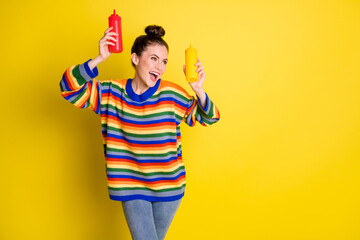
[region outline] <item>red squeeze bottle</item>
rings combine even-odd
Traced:
[[[115,32],[119,35],[117,36],[113,36],[118,40],[116,41],[117,42],[111,41],[115,43],[115,46],[111,45],[109,45],[109,51],[113,53],[121,53],[123,50],[122,38],[121,27],[121,17],[115,13],[115,8],[113,13],[109,18],[109,27],[113,27],[114,28],[110,31],[113,32]]]

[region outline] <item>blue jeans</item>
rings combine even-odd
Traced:
[[[143,200],[137,200],[123,201],[122,204],[127,223],[131,233],[133,240],[163,240],[165,236],[175,214],[180,204],[181,198],[180,200],[165,202],[151,202]]]

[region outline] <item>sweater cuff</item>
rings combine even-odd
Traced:
[[[88,64],[89,61],[93,59],[90,59],[83,64],[83,65],[85,69],[86,73],[88,76],[84,76],[86,80],[87,81],[88,81],[98,76],[98,69],[96,66],[92,71],[90,68]],[[88,78],[89,77],[89,80]]]
[[[209,113],[210,105],[209,103],[210,101],[208,96],[205,91],[206,99],[206,103],[205,107],[202,106],[200,100],[199,102],[199,98],[197,95],[198,103],[198,104],[203,111],[207,114]]]

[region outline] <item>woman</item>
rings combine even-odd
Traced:
[[[165,71],[168,60],[168,45],[163,39],[165,32],[163,27],[152,25],[145,28],[146,35],[139,36],[135,41],[131,50],[131,60],[135,70],[135,76],[131,79],[98,81],[94,79],[98,74],[97,65],[106,60],[111,54],[108,48],[116,39],[116,33],[110,32],[111,28],[107,29],[99,42],[99,55],[82,64],[72,66],[66,70],[60,84],[62,96],[71,103],[80,108],[90,108],[101,117],[103,140],[110,199],[121,201],[125,215],[132,237],[137,240],[141,239],[152,240],[164,239],[167,231],[184,194],[185,185],[185,171],[182,156],[180,124],[183,120],[190,126],[194,126],[196,121],[206,126],[216,122],[220,117],[218,110],[202,88],[205,78],[205,73],[200,60],[196,63],[199,80],[190,84],[198,99],[191,96],[181,87],[171,82],[160,79]]]

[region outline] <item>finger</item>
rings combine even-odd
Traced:
[[[106,36],[105,39],[108,40],[112,40],[116,42],[118,40],[115,38],[110,36]]]
[[[107,45],[111,45],[115,46],[116,44],[110,41],[106,41],[108,42],[104,42],[100,44],[100,47],[107,46]]]
[[[107,35],[105,36],[102,38],[101,38],[99,42],[101,43],[107,41],[107,40],[111,40],[115,42],[117,41],[117,39],[113,37]]]
[[[193,65],[197,66],[202,66],[202,63],[200,62],[198,62]]]
[[[113,29],[113,27],[110,27],[104,32],[107,33]]]
[[[107,38],[103,37],[104,38],[100,39],[99,43],[101,43],[99,44],[103,43],[107,41]]]
[[[205,73],[204,69],[197,69],[196,71],[199,75],[203,73]]]
[[[196,71],[197,72],[203,71],[204,70],[203,66],[199,66]]]
[[[106,34],[107,36],[111,35],[118,36],[118,33],[114,32],[110,32]]]
[[[111,45],[115,46],[116,44],[110,41],[108,41],[103,44],[105,45]]]

